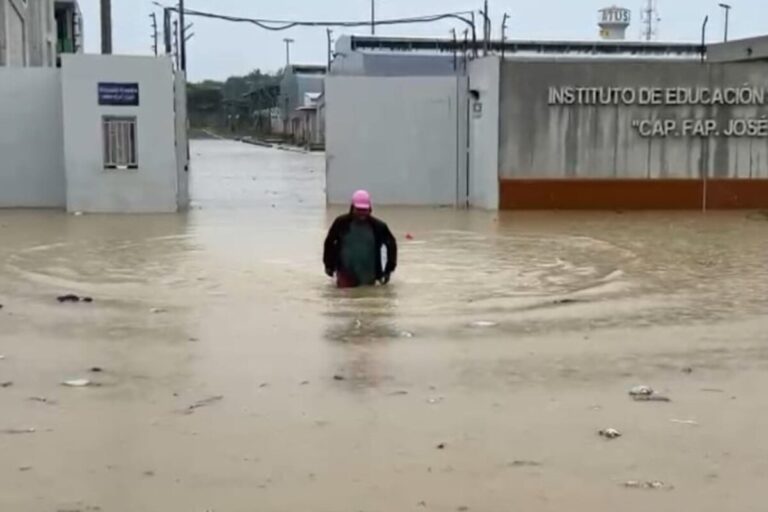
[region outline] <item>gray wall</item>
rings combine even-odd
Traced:
[[[175,128],[177,171],[177,181],[178,185],[177,194],[177,201],[180,209],[186,209],[190,203],[189,186],[189,176],[190,172],[188,130],[187,101],[187,84],[186,75],[182,72],[177,72],[175,76],[174,90],[175,100]]]
[[[67,175],[67,206],[70,211],[135,213],[150,212],[173,212],[178,210],[178,167],[176,155],[176,133],[174,105],[174,79],[171,60],[167,58],[87,55],[63,55],[62,78],[64,105],[64,138]],[[106,170],[103,164],[103,148],[102,119],[104,115],[136,116],[138,125],[138,150],[139,168],[135,170]],[[138,82],[140,89],[140,107],[99,107],[97,89],[99,82]]]
[[[0,207],[65,207],[65,176],[62,125],[62,101],[60,75],[57,69],[23,68],[0,68],[0,140]]]
[[[698,137],[694,136],[642,138],[632,126],[633,120],[659,118],[712,118],[724,123],[733,118],[760,118],[768,115],[768,106],[640,106],[636,105],[580,106],[550,106],[548,100],[549,86],[620,87],[739,87],[745,84],[755,87],[768,87],[765,64],[702,64],[695,62],[599,62],[591,61],[567,62],[551,61],[508,61],[503,63],[501,92],[500,173],[501,178],[694,178],[706,175],[713,177],[768,178],[768,138]]]
[[[353,192],[361,188],[369,189],[377,204],[408,205],[463,205],[466,200],[466,86],[466,78],[448,77],[414,77],[382,78],[330,76],[326,82],[326,121],[327,197],[330,204],[347,204]]]
[[[54,0],[31,0],[25,3],[21,0],[0,0],[0,66],[20,66],[50,67],[55,65],[56,47],[56,30],[54,16]]]
[[[472,61],[469,65],[469,89],[480,95],[477,100],[471,100],[472,107],[469,114],[470,134],[470,167],[469,171],[470,187],[469,201],[471,206],[492,210],[499,209],[499,105],[500,59],[495,56]]]
[[[724,43],[709,45],[707,48],[707,60],[714,63],[719,62],[735,61],[764,60],[768,59],[768,36],[762,36],[760,37],[750,38],[731,41]]]

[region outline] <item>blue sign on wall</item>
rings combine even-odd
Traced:
[[[139,106],[139,83],[98,83],[98,97],[99,105],[106,106]]]

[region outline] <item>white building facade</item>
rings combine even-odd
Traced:
[[[0,125],[0,207],[34,207],[63,208],[69,211],[111,213],[153,213],[176,212],[188,205],[188,157],[185,78],[174,72],[170,57],[143,57],[84,55],[64,55],[61,69],[36,69],[0,68],[0,118],[14,120]]]

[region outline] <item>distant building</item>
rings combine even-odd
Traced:
[[[0,0],[0,66],[17,67],[53,67],[59,65],[59,56],[64,53],[82,53],[82,18],[77,0]]]
[[[324,92],[324,82],[327,70],[326,66],[306,65],[291,65],[286,68],[280,87],[280,95],[278,105],[281,110],[287,135],[293,135],[292,127],[296,125],[293,120],[302,117],[297,111],[300,107],[304,107],[306,94],[311,93],[318,94]]]
[[[374,38],[354,36],[343,36],[338,39],[330,72],[331,75],[392,77],[401,76],[450,76],[464,71],[465,62],[463,53],[437,50],[425,52],[412,51],[407,44],[420,41],[416,38],[387,38],[390,43],[401,42],[403,46],[399,48],[394,44],[376,48],[369,42],[378,40]],[[430,41],[424,38],[424,42]]]

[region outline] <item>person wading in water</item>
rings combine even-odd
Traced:
[[[326,274],[330,277],[336,276],[337,284],[339,288],[349,288],[363,286],[373,286],[378,282],[386,285],[397,266],[397,243],[386,223],[372,216],[372,203],[370,194],[366,191],[360,190],[353,194],[350,212],[335,219],[325,240],[323,260]],[[386,265],[382,265],[381,247],[386,247]]]

